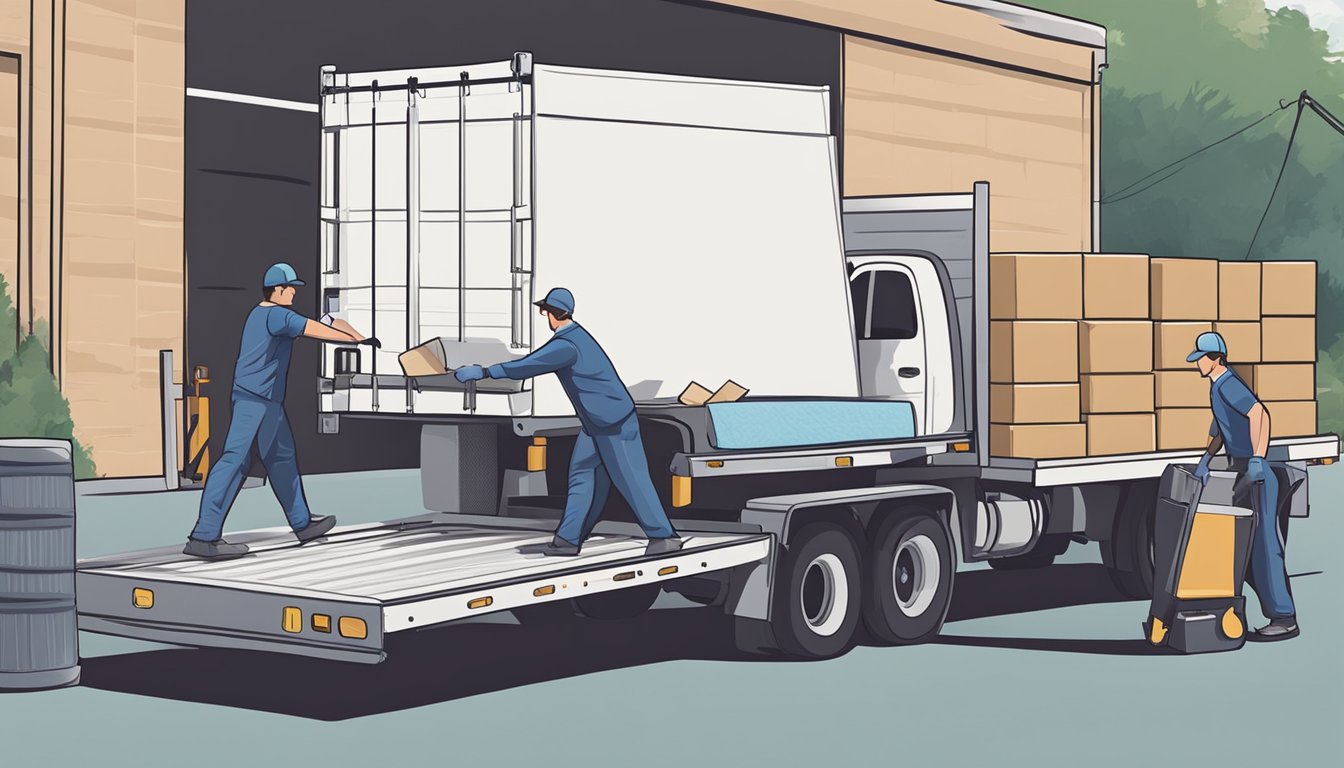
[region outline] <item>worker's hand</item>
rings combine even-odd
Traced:
[[[457,369],[454,373],[455,378],[460,382],[465,383],[481,380],[485,378],[485,372],[481,365],[468,365]]]
[[[1254,483],[1262,483],[1266,481],[1270,470],[1267,460],[1263,457],[1256,456],[1249,459],[1247,470],[1247,479]]]
[[[1207,484],[1210,471],[1210,463],[1213,455],[1206,452],[1200,460],[1194,472],[1194,476],[1203,484]]]
[[[376,349],[381,349],[381,341],[375,337],[367,337],[357,342],[358,344],[367,345],[375,348]]]

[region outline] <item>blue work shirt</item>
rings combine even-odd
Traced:
[[[308,319],[286,307],[257,305],[249,314],[244,324],[234,376],[234,387],[264,399],[279,402],[284,398],[293,340],[304,332]]]
[[[1210,397],[1214,420],[1210,428],[1210,437],[1221,434],[1228,456],[1234,458],[1249,458],[1255,454],[1249,424],[1248,414],[1258,400],[1246,384],[1229,369],[1211,384]]]
[[[488,366],[489,377],[497,379],[526,379],[550,373],[556,374],[586,431],[595,434],[610,432],[634,412],[634,403],[607,355],[594,338],[575,321],[557,330],[548,342],[531,354],[517,360]]]

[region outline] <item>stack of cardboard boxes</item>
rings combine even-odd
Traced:
[[[1311,262],[1226,262],[1113,254],[998,254],[991,256],[991,454],[999,456],[1031,458],[1094,456],[1201,448],[1207,444],[1210,423],[1209,384],[1186,359],[1201,332],[1217,330],[1228,343],[1229,361],[1271,411],[1273,435],[1280,438],[1316,433],[1314,368],[1315,348],[1315,264]]]

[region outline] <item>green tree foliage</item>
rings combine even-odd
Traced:
[[[9,298],[7,280],[0,274],[0,437],[42,437],[71,439],[73,443],[76,478],[95,477],[95,466],[87,449],[74,439],[68,401],[62,396],[49,367],[47,350],[36,332],[17,340],[13,330],[18,327],[15,309]]]

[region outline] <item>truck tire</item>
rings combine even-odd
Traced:
[[[992,569],[1005,571],[1035,569],[1047,567],[1053,564],[1056,557],[1064,553],[1072,541],[1067,534],[1052,534],[1041,539],[1032,551],[1022,555],[989,559],[988,563]]]
[[[633,618],[646,612],[656,600],[661,590],[657,584],[648,584],[619,590],[593,594],[575,598],[573,602],[575,607],[580,614],[591,619],[616,620]]]
[[[865,625],[872,638],[880,643],[898,645],[922,643],[934,638],[941,629],[950,605],[955,570],[950,537],[943,521],[930,514],[918,514],[909,516],[891,517],[881,522],[871,540],[865,567],[863,615]]]
[[[859,549],[853,537],[842,527],[829,523],[812,523],[794,533],[777,566],[770,628],[778,647],[787,654],[805,658],[826,658],[838,655],[849,649],[861,616],[861,582]]]
[[[1144,493],[1144,485],[1132,485],[1125,490],[1118,506],[1111,537],[1101,545],[1103,561],[1116,588],[1125,596],[1134,599],[1151,599],[1153,592],[1154,578],[1153,525],[1156,503],[1155,494]]]

